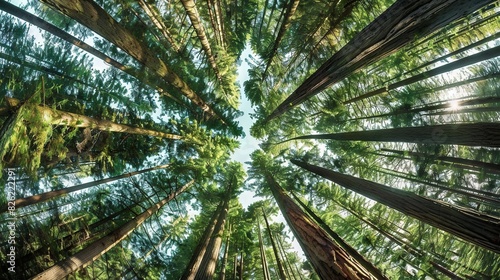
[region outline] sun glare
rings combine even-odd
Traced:
[[[453,100],[449,102],[449,110],[454,111],[456,111],[460,109],[461,108],[460,103],[458,100]]]

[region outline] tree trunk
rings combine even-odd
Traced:
[[[143,74],[129,66],[124,65],[91,46],[82,41],[63,30],[38,17],[27,12],[3,0],[0,0],[0,9],[8,13],[34,25],[87,52],[116,68],[134,77],[140,81],[156,89],[160,94],[170,98],[183,106],[187,106],[182,101],[168,93],[165,87],[145,78]],[[20,62],[19,58],[12,57],[16,63],[41,71],[54,74],[72,80],[76,80],[75,78],[67,76],[52,69],[25,61],[26,62]],[[4,58],[10,60],[8,55],[0,54]],[[83,83],[84,84],[92,87],[93,86]]]
[[[437,105],[431,105],[414,108],[397,109],[392,112],[383,114],[361,117],[352,119],[353,120],[371,119],[374,118],[395,116],[403,114],[418,113],[436,110],[443,109],[449,109],[450,105],[449,101],[445,101]],[[457,101],[459,106],[463,106],[480,105],[491,103],[500,103],[500,97],[482,97],[484,98],[479,98],[464,100]],[[496,76],[500,76],[500,72],[494,75]],[[484,76],[479,78],[484,79]],[[464,109],[460,109],[461,112]],[[471,109],[476,109],[475,107]],[[450,111],[446,113],[451,113]]]
[[[210,64],[213,69],[216,76],[219,81],[223,79],[221,77],[209,42],[205,32],[197,9],[194,0],[181,0],[182,5],[183,5],[185,10],[189,17],[192,25],[196,32],[202,46],[202,48],[207,56]]]
[[[31,278],[37,280],[45,279],[48,280],[61,279],[73,272],[84,267],[100,257],[128,236],[147,219],[156,213],[166,204],[184,191],[195,182],[192,180],[174,192],[142,213],[104,237],[96,241],[77,253],[63,261],[40,273]]]
[[[429,179],[423,180],[419,179],[417,176],[385,168],[378,168],[377,172],[383,173],[389,175],[398,177],[415,183],[424,184],[437,188],[446,189],[446,187],[442,185],[447,183],[442,181]],[[497,198],[496,200],[500,199],[500,194],[495,193],[474,188],[466,187],[455,185],[454,188],[468,192],[470,197],[475,197],[479,199],[480,198],[484,200],[485,197],[493,197]],[[470,192],[481,194],[481,197],[475,196],[470,194]]]
[[[270,240],[277,264],[280,279],[285,280],[287,279],[284,268],[282,262],[282,261],[279,255],[277,246],[272,234],[267,217],[264,210],[262,210],[263,216],[265,221],[266,227],[268,234]]]
[[[290,0],[290,2],[287,7],[286,12],[284,16],[284,19],[281,26],[277,36],[271,49],[268,57],[266,66],[262,76],[262,80],[265,80],[268,70],[272,62],[273,57],[274,57],[283,38],[291,23],[291,20],[296,11],[299,4],[300,0]]]
[[[220,35],[222,46],[222,47],[226,52],[227,50],[227,42],[225,30],[224,18],[221,6],[221,4],[220,0],[215,0],[215,13],[216,19],[219,23],[220,31]]]
[[[427,43],[426,47],[418,49],[417,52],[411,54],[418,55],[427,52],[433,48],[434,46],[448,43],[453,42],[456,38],[464,35],[470,33],[470,30],[479,29],[487,24],[492,21],[496,20],[498,16],[498,12],[496,13],[492,13],[485,17],[483,16],[476,17],[473,22],[468,18],[462,18],[447,26],[447,30],[441,31],[431,35],[424,39],[419,41],[417,47]],[[496,3],[492,3],[485,6],[478,11],[481,14],[486,13],[490,10],[496,7]],[[449,30],[455,30],[456,30],[454,34],[448,35],[446,31]],[[433,42],[430,44],[427,42]]]
[[[348,244],[336,233],[318,216],[306,205],[292,192],[292,196],[295,200],[309,215],[312,219],[340,245],[344,250],[364,267],[368,271],[377,279],[389,279],[382,274],[380,270],[371,263],[364,258],[361,254]]]
[[[16,6],[11,4],[4,0],[0,0],[0,9],[10,14],[34,25],[80,48],[110,64],[116,68],[122,70],[129,68],[113,59],[96,49],[54,25],[36,16],[31,14]]]
[[[304,60],[311,56],[325,38],[330,34],[334,32],[338,28],[338,24],[347,18],[351,14],[353,9],[358,2],[358,0],[352,0],[347,3],[346,4],[344,0],[342,7],[338,6],[339,2],[335,2],[330,4],[330,6],[324,14],[322,12],[319,16],[319,18],[323,18],[314,28],[312,32],[308,33],[307,38],[302,44],[298,51],[295,51],[294,57],[290,59],[287,65],[287,71],[294,69],[297,65],[301,65]],[[307,57],[303,58],[301,62],[300,62],[295,65],[296,60],[303,54],[305,53],[306,48],[314,43],[314,37],[325,23],[327,23],[327,20],[330,20],[330,26],[328,30],[314,45],[307,54]],[[283,77],[277,85],[282,83]],[[337,15],[339,11],[342,11],[338,17]],[[272,89],[275,90],[276,86]]]
[[[142,43],[129,31],[114,19],[103,9],[91,0],[77,0],[73,1],[57,0],[40,0],[45,4],[84,25],[123,50],[139,62],[154,72],[159,77],[179,90],[185,96],[211,116],[215,116],[220,119],[207,103],[200,98],[178,75],[168,68],[166,64],[155,55],[155,53]]]
[[[406,241],[404,241],[400,238],[388,232],[365,218],[348,207],[339,202],[335,200],[331,200],[333,201],[363,222],[376,231],[380,234],[384,236],[402,248],[402,249],[416,257],[419,258],[431,257],[432,259],[428,262],[435,268],[446,275],[449,274],[444,271],[449,271],[446,267],[445,263],[443,262],[445,258],[444,256],[427,251],[425,252],[421,249],[416,247],[412,244]],[[460,266],[464,267],[469,270],[471,269],[462,265]],[[453,262],[452,260],[448,259],[448,261]],[[462,279],[461,277],[456,279]],[[434,259],[435,261],[431,260]]]
[[[435,64],[448,58],[454,56],[485,44],[491,41],[493,41],[499,38],[500,38],[500,32],[498,32],[494,34],[480,40],[455,51],[453,51],[443,56],[437,58],[431,61],[425,63],[421,65],[416,68],[411,70],[404,74],[408,74],[431,65]]]
[[[225,206],[225,202],[222,200],[216,210],[212,216],[210,221],[207,225],[203,234],[199,240],[198,244],[194,251],[190,261],[181,279],[184,280],[190,279],[191,280],[195,278],[199,270],[208,247],[217,223],[222,212]]]
[[[111,182],[124,178],[130,177],[148,172],[155,170],[164,169],[170,166],[170,164],[165,164],[167,165],[163,165],[137,171],[128,173],[113,177],[109,178],[86,183],[67,188],[52,191],[28,197],[16,199],[14,202],[17,208],[19,208],[43,202],[62,195],[81,190],[103,184]],[[0,209],[0,213],[4,213],[7,209],[6,205]]]
[[[239,273],[239,280],[243,280],[244,266],[244,251],[242,247],[240,254],[240,258]]]
[[[343,174],[320,167],[296,160],[291,160],[294,164],[362,195],[419,220],[449,233],[471,243],[500,254],[500,219],[479,213],[475,211],[450,205],[443,202],[426,198],[407,191],[393,188],[380,184],[366,180]]]
[[[104,131],[134,134],[175,140],[182,139],[182,136],[153,130],[135,127],[112,122],[111,121],[92,118],[87,116],[73,113],[56,110],[45,106],[38,105],[30,107],[32,116],[42,118],[44,121],[53,125],[67,126],[79,128],[90,128]],[[19,103],[19,101],[14,99],[11,101]],[[11,97],[6,99],[11,100]]]
[[[235,255],[233,259],[233,275],[232,279],[235,280],[237,279],[237,275],[238,263],[237,255]]]
[[[157,90],[160,94],[168,97],[185,107],[187,105],[169,93],[164,85],[160,85],[156,82],[146,78],[141,72],[129,66],[124,65],[91,46],[82,41],[63,30],[38,17],[27,12],[3,0],[0,0],[0,9],[8,13],[34,25],[87,52],[116,68]],[[54,72],[54,70],[38,65],[27,62],[24,62],[20,65],[24,65],[37,70],[47,72],[47,71]],[[67,78],[64,74],[54,73],[57,75]],[[14,57],[18,64],[20,60]],[[69,77],[72,81],[75,78]]]
[[[328,134],[308,135],[296,137],[284,141],[307,139],[322,139],[348,141],[373,141],[433,144],[437,145],[442,144],[452,144],[468,146],[500,147],[500,123],[485,123],[480,122],[474,123],[449,124],[414,127],[395,128],[365,131],[348,132]]]
[[[496,198],[493,198],[483,194],[475,194],[478,193],[483,193],[484,191],[479,190],[471,188],[461,187],[449,187],[419,179],[406,173],[400,172],[393,170],[382,168],[375,171],[388,175],[397,177],[416,183],[423,184],[429,187],[443,190],[452,193],[460,194],[466,197],[480,199],[478,200],[491,202],[500,205],[500,200]],[[492,195],[495,196],[495,194]]]
[[[360,32],[340,50],[336,53],[308,78],[265,119],[268,121],[279,116],[330,86],[342,80],[356,71],[393,53],[413,41],[418,37],[423,37],[445,26],[449,23],[459,18],[464,17],[485,5],[494,2],[493,0],[479,0],[472,3],[467,0],[418,0],[412,1],[398,0],[381,15]]]
[[[205,254],[204,255],[203,259],[196,275],[196,279],[212,279],[214,274],[219,254],[222,241],[222,236],[224,232],[224,228],[229,207],[229,198],[227,198],[218,218],[217,223],[215,227]]]
[[[229,241],[230,241],[229,234],[226,238],[224,253],[221,265],[221,269],[220,273],[219,280],[225,280],[226,278],[226,266],[228,261],[229,245],[230,244]]]
[[[283,246],[281,239],[278,235],[275,235],[275,239],[278,246],[278,248],[281,258],[285,264],[286,269],[287,277],[294,280],[297,280],[297,278],[293,270],[289,260],[286,254],[286,252]]]
[[[0,58],[17,64],[21,66],[33,69],[40,72],[45,73],[52,76],[58,76],[62,78],[72,82],[81,84],[86,86],[93,87],[93,86],[85,82],[80,80],[77,78],[67,75],[64,73],[59,71],[59,70],[47,67],[39,64],[40,63],[35,63],[24,60],[22,60],[17,57],[2,53],[0,53]]]
[[[90,234],[94,234],[95,229],[105,224],[110,223],[113,219],[122,214],[130,210],[131,207],[126,207],[121,210],[114,213],[98,221],[93,223],[86,228],[83,228],[70,234],[58,239],[55,243],[60,244],[66,249],[66,244],[72,245],[74,244],[73,240],[78,239],[87,235],[87,239]],[[43,246],[21,257],[20,262],[25,263],[35,259],[36,257],[44,254],[48,254],[50,250],[50,247]],[[138,205],[137,203],[133,206]]]
[[[407,151],[401,151],[389,149],[382,148],[381,151],[410,156],[420,158],[422,157],[432,159],[435,161],[441,161],[449,163],[457,163],[461,165],[465,168],[470,168],[476,171],[481,171],[483,170],[495,174],[500,174],[500,164],[491,163],[480,161],[461,158],[447,156],[433,155],[424,153]]]
[[[206,9],[208,12],[208,13],[210,20],[211,25],[213,30],[216,43],[220,46],[221,44],[220,35],[219,37],[218,23],[215,18],[214,11],[214,3],[211,1],[213,0],[205,0],[207,5]]]
[[[466,108],[462,108],[458,110],[443,111],[437,112],[424,113],[423,115],[430,116],[448,115],[451,114],[469,114],[467,113],[477,114],[485,112],[499,112],[500,110],[500,106],[488,106],[490,107],[486,107]]]
[[[263,276],[264,280],[270,280],[270,276],[269,271],[267,264],[267,260],[266,258],[264,246],[262,238],[261,228],[257,218],[257,227],[258,231],[259,245],[260,251],[261,261],[263,272]]]
[[[256,38],[262,38],[262,31],[263,23],[264,23],[267,10],[267,6],[269,5],[269,0],[265,0],[263,9],[262,16],[259,26],[258,30],[258,37]],[[260,49],[261,44],[261,40],[259,40],[258,39],[256,48],[259,49]]]
[[[362,100],[379,94],[387,92],[394,89],[414,83],[448,72],[471,65],[472,64],[500,56],[500,46],[498,46],[458,60],[419,74],[379,89],[371,91],[354,98],[348,100],[343,102],[344,104],[348,104]]]
[[[358,263],[340,247],[334,243],[328,235],[316,224],[309,220],[306,215],[292,199],[285,194],[283,190],[274,179],[271,174],[267,173],[266,178],[269,186],[284,217],[298,241],[308,259],[321,279],[371,279],[369,273]]]
[[[148,16],[153,23],[156,27],[162,34],[164,37],[169,43],[174,50],[175,52],[179,53],[180,49],[177,45],[173,39],[173,38],[167,27],[166,27],[160,14],[156,8],[148,3],[144,0],[137,0],[137,2]]]
[[[310,55],[316,50],[324,39],[331,34],[337,29],[339,24],[347,18],[352,12],[354,8],[358,1],[359,0],[353,0],[346,3],[342,3],[345,4],[341,7],[342,11],[342,12],[338,18],[334,19],[334,21],[330,23],[330,27],[325,33],[316,43],[311,49]]]
[[[170,235],[166,234],[165,235],[153,248],[152,248],[148,251],[140,258],[141,262],[138,268],[138,270],[142,269],[146,264],[146,260],[151,253],[158,249],[159,246],[165,242],[170,238]],[[129,279],[129,278],[125,276],[127,275],[134,269],[134,265],[136,265],[136,263],[129,265],[129,267],[121,273],[120,279]]]

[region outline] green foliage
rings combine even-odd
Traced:
[[[18,108],[14,114],[13,113],[4,125],[1,141],[2,153],[1,151],[0,158],[10,166],[18,164],[23,167],[30,176],[35,176],[41,162],[41,157],[45,150],[49,150],[46,157],[50,158],[55,157],[59,159],[63,159],[67,150],[61,135],[53,135],[53,129],[50,121],[43,116],[38,108],[42,94],[45,95],[43,88],[43,80],[40,89],[34,95]]]
[[[28,1],[24,8],[82,40],[91,40],[95,48],[124,65],[126,72],[113,67],[46,31],[35,37],[31,26],[4,12],[0,17],[0,92],[23,101],[18,107],[0,108],[0,168],[21,167],[31,178],[19,171],[16,197],[24,197],[167,163],[173,165],[167,170],[160,170],[74,193],[50,201],[17,209],[20,238],[19,265],[23,272],[18,278],[26,279],[70,256],[134,217],[191,179],[197,183],[153,216],[127,238],[90,265],[70,275],[68,279],[120,278],[179,279],[220,200],[229,199],[229,209],[221,247],[230,246],[226,263],[226,280],[243,266],[242,279],[263,279],[260,249],[257,240],[257,221],[263,226],[262,210],[271,218],[270,230],[281,243],[288,273],[311,279],[319,279],[311,265],[293,252],[291,233],[275,216],[278,211],[265,176],[270,174],[286,189],[300,195],[332,229],[392,279],[444,279],[444,275],[436,268],[435,263],[456,274],[457,278],[492,279],[499,275],[500,260],[497,254],[475,246],[320,178],[290,164],[289,159],[304,160],[338,172],[404,190],[469,211],[477,211],[484,216],[499,217],[500,153],[496,147],[445,145],[430,139],[421,143],[329,140],[283,141],[301,135],[354,132],[459,123],[499,123],[499,59],[495,58],[429,77],[429,71],[495,47],[498,43],[498,3],[492,4],[426,37],[418,37],[410,44],[383,59],[374,61],[276,120],[267,121],[268,115],[309,77],[358,33],[396,1],[340,0],[302,0],[282,38],[277,38],[288,2],[279,0],[196,1],[199,19],[208,38],[220,76],[216,77],[180,1],[146,1],[158,14],[166,30],[161,30],[136,0],[97,1],[99,5],[159,58],[223,119],[208,118],[206,112],[180,93],[178,85],[169,84],[107,40],[95,35],[92,30],[36,1]],[[171,132],[183,136],[183,141],[169,141],[148,137],[51,125],[52,121],[40,114],[40,106],[129,125]],[[248,177],[243,164],[231,161],[231,155],[240,145],[239,140],[245,136],[239,122],[240,85],[251,104],[253,123],[249,133],[262,141],[259,150],[252,151]],[[272,278],[277,278],[270,239],[264,234],[264,248]],[[249,80],[238,86],[237,67],[243,58],[250,64]],[[249,192],[260,200],[244,209],[238,199]],[[349,100],[374,91],[380,93],[353,102]],[[240,57],[246,46],[254,52],[249,58]],[[0,228],[8,232],[5,213]],[[325,71],[325,80],[340,73]],[[270,51],[276,41],[277,48],[272,60]],[[410,83],[402,81],[423,75]]]

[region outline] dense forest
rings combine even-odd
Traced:
[[[500,1],[488,0],[42,0],[0,0],[0,183],[5,190],[0,194],[0,279],[293,279],[500,279]],[[259,141],[259,148],[245,151],[248,161],[233,156],[251,136]],[[237,74],[244,64],[249,67],[246,79]],[[240,122],[243,115],[251,116],[253,123]]]

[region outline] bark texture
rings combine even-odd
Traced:
[[[360,32],[348,43],[328,60],[314,73],[308,78],[284,101],[268,116],[267,121],[275,118],[320,92],[331,85],[340,81],[356,71],[393,53],[419,37],[423,37],[445,26],[451,22],[465,16],[494,1],[495,0],[478,0],[473,2],[466,0],[417,0],[411,1],[399,0]]]
[[[16,199],[14,202],[17,208],[18,208],[43,202],[56,197],[73,192],[95,186],[115,181],[120,179],[129,177],[141,174],[155,170],[167,168],[169,164],[166,165],[158,166],[138,171],[132,172],[109,178],[86,183],[67,188],[52,191],[28,197]],[[0,213],[4,213],[7,209],[6,205],[0,209]]]
[[[361,254],[348,244],[336,233],[318,216],[294,194],[292,192],[292,195],[295,200],[309,215],[317,224],[321,226],[322,229],[326,232],[350,255],[355,259],[368,271],[377,279],[383,279],[388,280],[388,278],[383,275],[380,270],[362,256]]]
[[[283,190],[274,179],[271,174],[266,174],[267,181],[282,213],[308,259],[321,279],[371,279],[370,275],[358,262],[348,255],[346,251],[333,242],[326,232],[308,218],[306,215],[292,199],[285,194]]]
[[[197,246],[194,251],[189,264],[184,272],[183,276],[180,278],[183,280],[194,280],[197,273],[201,265],[204,256],[209,244],[212,235],[215,229],[216,224],[224,206],[224,202],[221,202],[216,210],[212,216]]]
[[[71,273],[89,264],[111,249],[129,235],[146,220],[171,200],[184,191],[194,183],[194,179],[159,202],[155,204],[136,217],[104,237],[94,242],[74,255],[31,278],[37,280],[47,280],[62,279]]]
[[[182,136],[153,130],[130,126],[109,121],[94,118],[83,115],[67,112],[57,110],[44,106],[38,105],[31,108],[31,114],[35,117],[41,117],[46,122],[55,125],[83,128],[91,128],[104,131],[125,133],[149,136],[175,140],[182,139]],[[10,98],[6,98],[12,102],[19,102]]]
[[[477,212],[472,210],[450,205],[443,202],[426,198],[407,191],[397,189],[370,181],[343,174],[317,166],[292,159],[292,163],[344,187],[417,219],[447,232],[473,244],[477,245],[500,254],[500,219]]]
[[[72,1],[58,0],[40,0],[45,4],[67,16],[79,22],[103,37],[120,48],[139,62],[151,70],[158,76],[179,90],[184,95],[204,111],[211,116],[216,116],[220,119],[217,115],[187,84],[177,74],[167,67],[166,63],[157,57],[154,52],[141,42],[129,31],[114,19],[103,9],[91,0],[76,0]]]
[[[222,236],[224,232],[225,223],[229,208],[229,204],[226,200],[224,206],[219,215],[217,222],[210,240],[209,244],[198,271],[195,279],[212,279],[214,275],[215,270],[222,242]]]
[[[373,141],[396,142],[418,143],[427,144],[452,144],[468,146],[500,147],[500,123],[491,123],[480,122],[476,123],[448,124],[417,127],[409,127],[362,131],[338,133],[299,136],[288,140],[315,139],[343,140],[352,141]]]

